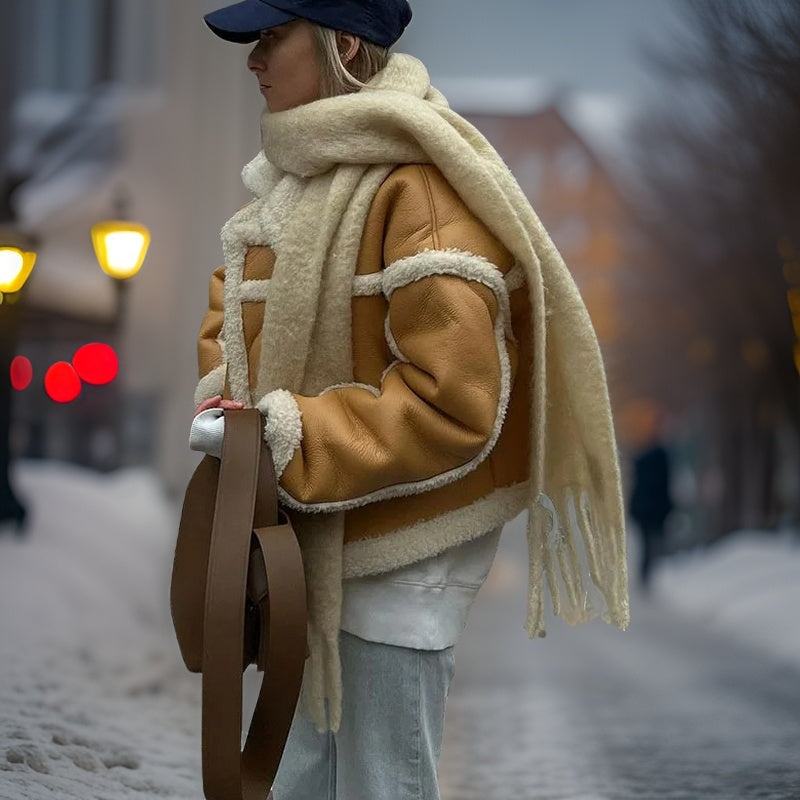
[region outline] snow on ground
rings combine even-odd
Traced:
[[[155,476],[144,470],[127,470],[107,477],[53,463],[25,463],[17,470],[15,486],[31,511],[31,526],[24,541],[4,530],[0,544],[0,800],[130,800],[134,798],[200,799],[200,680],[184,669],[172,633],[168,607],[168,588],[177,519],[173,506],[163,497]],[[704,553],[672,560],[657,573],[654,590],[677,610],[800,665],[800,625],[795,611],[800,604],[800,545],[797,538],[752,533],[735,536]]]
[[[27,538],[21,541],[5,530],[0,542],[0,792],[2,800],[42,799],[125,800],[132,798],[201,798],[199,757],[199,679],[185,671],[172,638],[168,607],[168,588],[176,519],[151,473],[137,470],[104,477],[75,468],[47,463],[22,465],[14,485],[33,516]]]
[[[654,577],[654,591],[676,609],[714,628],[753,645],[779,659],[800,665],[800,536],[796,531],[774,534],[752,531],[729,536],[706,550],[675,556],[660,566]]]

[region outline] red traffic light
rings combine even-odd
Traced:
[[[11,361],[10,374],[11,386],[17,391],[21,391],[25,389],[30,385],[33,375],[33,369],[30,360],[23,356],[17,356]]]
[[[118,373],[118,359],[115,351],[111,346],[100,343],[92,343],[83,346],[77,350],[72,360],[72,365],[80,378],[87,383],[95,385],[104,385],[114,380]]]
[[[67,403],[77,398],[81,389],[81,381],[72,365],[64,361],[54,363],[48,370],[45,376],[45,388],[49,397],[56,402]]]

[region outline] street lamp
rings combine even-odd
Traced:
[[[124,219],[125,205],[124,198],[118,197],[116,205],[117,219],[100,222],[94,225],[91,230],[91,237],[98,263],[104,272],[113,279],[116,301],[116,305],[112,329],[118,349],[122,346],[122,333],[127,312],[128,292],[131,278],[137,274],[145,258],[150,241],[150,232],[144,225]],[[123,418],[118,409],[114,421],[114,429],[118,452],[123,450],[124,433],[122,426]]]
[[[36,260],[36,253],[32,251],[26,251],[14,246],[0,244],[0,295],[13,294],[21,290],[30,275]]]
[[[12,226],[0,225],[0,295],[16,295],[23,287],[30,275],[36,260],[35,243],[33,238],[22,233],[16,228]]]
[[[128,281],[139,271],[145,258],[150,241],[150,233],[147,227],[139,223],[120,219],[98,222],[91,228],[91,236],[97,260],[103,271],[114,279],[116,296],[115,327],[120,331],[126,313]],[[123,202],[119,201],[120,210],[123,210]]]
[[[11,390],[10,373],[18,338],[20,305],[17,301],[23,287],[30,275],[36,260],[32,241],[12,228],[0,228],[0,317],[0,523],[10,520],[16,524],[18,532],[22,532],[26,517],[26,509],[16,496],[9,482],[11,402]]]
[[[118,280],[125,280],[134,276],[142,266],[150,241],[150,231],[143,225],[133,222],[116,220],[100,222],[94,225],[91,231],[92,240],[97,260],[105,273]]]

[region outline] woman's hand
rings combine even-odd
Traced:
[[[195,410],[195,416],[206,410],[214,408],[220,408],[224,410],[240,410],[244,408],[243,403],[224,399],[219,394],[200,403]]]

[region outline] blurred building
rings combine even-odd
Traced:
[[[35,370],[32,384],[14,396],[11,442],[16,453],[70,460],[98,466],[147,461],[158,465],[169,486],[179,490],[196,458],[185,447],[195,379],[194,341],[206,301],[208,277],[221,258],[219,230],[226,218],[247,198],[238,173],[258,148],[258,118],[263,100],[253,89],[244,65],[247,48],[227,45],[210,37],[201,17],[214,3],[183,0],[6,0],[0,6],[0,174],[5,218],[37,238],[39,258],[25,292],[18,353],[29,357]],[[117,215],[121,200],[129,216],[149,226],[154,239],[145,266],[127,288],[124,304],[111,281],[97,266],[89,237],[91,224]],[[76,348],[90,340],[114,344],[120,357],[120,378],[106,387],[86,387],[77,401],[59,406],[44,393],[44,372],[55,360],[69,360]]]

